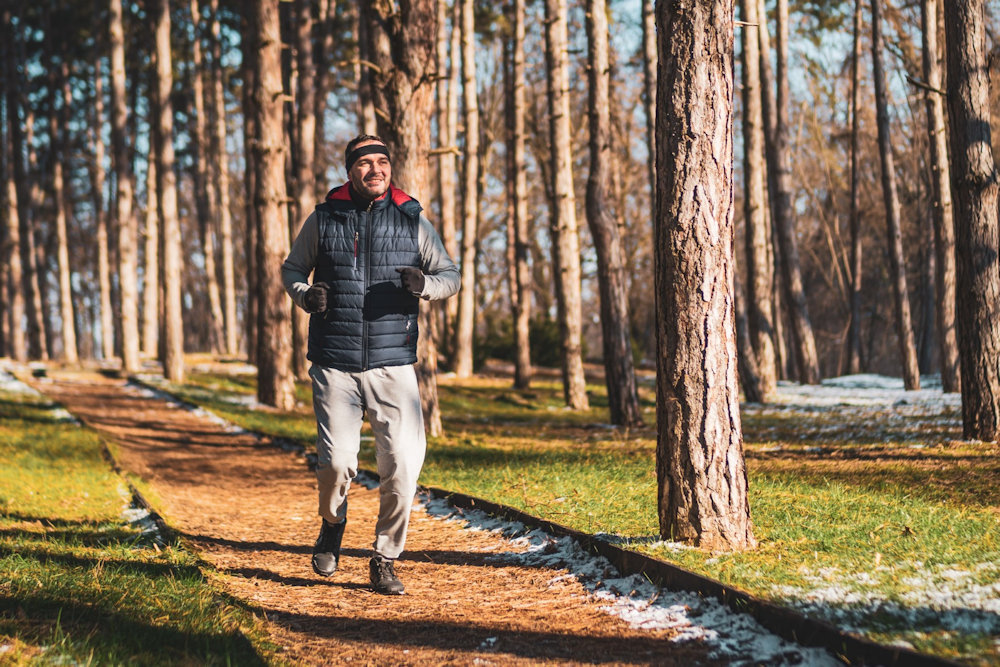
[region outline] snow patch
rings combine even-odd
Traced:
[[[420,494],[420,503],[428,514],[439,519],[464,523],[467,529],[491,532],[507,538],[510,550],[491,554],[488,558],[494,562],[550,569],[554,574],[550,584],[566,579],[577,579],[602,605],[601,610],[622,619],[637,629],[670,629],[676,633],[672,641],[679,643],[694,641],[704,642],[710,649],[712,658],[738,665],[764,664],[775,665],[807,664],[822,667],[842,664],[824,650],[799,646],[770,633],[748,614],[737,614],[714,599],[707,599],[692,593],[671,591],[657,587],[639,575],[622,576],[606,558],[587,553],[571,538],[554,536],[539,529],[528,530],[522,523],[498,519],[478,510],[466,510],[455,508],[445,500]]]

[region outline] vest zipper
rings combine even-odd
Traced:
[[[365,249],[366,253],[365,279],[363,289],[366,296],[370,282],[371,262],[371,213],[375,200],[372,200],[367,207],[365,220],[367,244]],[[363,360],[362,358],[362,370],[368,370],[368,320],[363,316],[362,347]]]
[[[355,229],[354,240],[353,268],[356,272],[357,269],[358,251],[359,232]]]

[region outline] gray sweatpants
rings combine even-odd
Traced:
[[[426,450],[426,441],[417,379],[412,365],[386,367],[360,372],[344,372],[313,364],[310,370],[313,386],[313,400],[318,432],[317,445],[318,458],[319,514],[331,523],[346,520],[348,489],[357,472],[361,425],[366,410],[374,435],[378,473],[380,477],[380,507],[373,547],[376,554],[385,558],[396,559],[403,550],[413,498]]]

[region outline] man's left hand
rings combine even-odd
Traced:
[[[401,283],[403,288],[412,293],[418,295],[422,293],[425,285],[425,277],[420,269],[413,267],[400,267],[395,270],[401,274]]]

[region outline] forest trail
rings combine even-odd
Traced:
[[[318,527],[315,480],[302,455],[284,451],[249,434],[230,433],[218,423],[115,379],[91,372],[50,371],[48,380],[32,384],[113,442],[118,465],[146,481],[154,507],[197,553],[223,575],[216,578],[227,592],[263,612],[269,637],[284,650],[283,659],[302,664],[575,664],[713,664],[708,647],[699,641],[671,642],[676,630],[640,630],[601,610],[602,605],[574,577],[560,577],[565,571],[506,564],[496,555],[524,549],[491,532],[464,530],[460,524],[433,517],[415,504],[407,546],[396,568],[407,589],[403,597],[383,597],[369,590],[368,567],[379,492],[356,483],[352,490],[340,572],[327,579],[314,575],[309,562]]]

